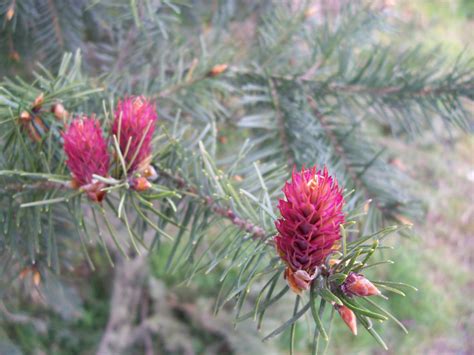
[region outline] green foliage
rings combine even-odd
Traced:
[[[468,0],[462,0],[461,3],[460,9],[460,13],[467,17],[468,18],[473,18],[474,16],[474,4]]]

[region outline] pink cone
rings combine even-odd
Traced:
[[[101,201],[104,194],[100,192],[101,185],[93,181],[93,174],[104,176],[108,176],[109,164],[109,156],[105,139],[103,137],[102,130],[98,121],[93,118],[81,117],[75,119],[66,127],[66,131],[63,133],[64,145],[64,150],[67,157],[66,163],[73,176],[73,186],[83,188],[93,200]]]
[[[331,253],[340,237],[340,226],[344,221],[344,215],[342,209],[344,202],[342,192],[336,180],[329,175],[326,168],[322,171],[316,171],[316,167],[309,169],[304,169],[300,172],[293,171],[291,182],[287,182],[283,189],[286,199],[280,199],[278,206],[282,217],[275,222],[278,233],[275,239],[277,249],[281,257],[291,270],[287,275],[292,275],[301,270],[310,276],[315,274],[317,267],[324,263],[325,258]],[[292,282],[292,287],[298,283]],[[311,279],[306,281],[310,283]]]
[[[115,112],[115,115],[112,129],[112,133],[117,136],[121,152],[124,156],[125,161],[128,167],[128,172],[134,172],[150,157],[151,151],[151,142],[153,135],[157,118],[155,106],[142,96],[136,97],[133,96],[118,102]]]

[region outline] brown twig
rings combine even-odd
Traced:
[[[266,233],[264,229],[249,221],[241,218],[235,215],[235,214],[231,209],[218,206],[210,197],[208,204],[214,212],[225,218],[229,219],[232,223],[248,233],[255,239],[260,239],[265,237]]]
[[[250,221],[241,218],[234,213],[230,208],[221,206],[210,196],[203,196],[198,194],[197,188],[189,183],[183,178],[180,176],[171,174],[163,169],[157,168],[158,174],[173,181],[179,188],[197,196],[209,207],[216,213],[225,218],[230,220],[236,226],[250,234],[255,239],[260,239],[265,237],[266,233],[264,229]]]

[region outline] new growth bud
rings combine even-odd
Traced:
[[[357,335],[357,324],[356,317],[353,311],[347,307],[343,305],[342,306],[338,305],[334,306],[345,323],[349,328],[354,335]]]
[[[67,111],[66,111],[64,107],[61,103],[57,103],[53,105],[52,104],[51,111],[54,115],[56,119],[61,120],[65,120],[68,116],[69,115]]]
[[[7,11],[5,16],[7,21],[11,21],[15,14],[15,5],[13,2],[9,7]]]
[[[25,111],[22,111],[20,115],[20,119],[22,123],[27,123],[31,120],[31,116],[29,112]]]
[[[38,143],[41,142],[46,133],[47,133],[48,129],[43,122],[39,116],[33,115],[26,111],[22,111],[20,115],[20,122],[24,128],[27,132],[30,139]]]
[[[149,189],[152,186],[150,182],[144,177],[137,177],[132,180],[132,188],[137,191],[145,191]]]
[[[9,53],[9,58],[13,61],[15,62],[19,62],[21,58],[20,59],[20,55],[17,51],[13,50]]]
[[[228,69],[228,64],[217,64],[219,65],[215,65],[209,72],[208,75],[211,77],[215,77],[219,75],[220,75]]]
[[[38,112],[41,108],[44,101],[44,95],[45,94],[41,93],[35,99],[32,106],[32,110],[35,112]]]
[[[341,289],[346,295],[350,297],[355,296],[364,297],[369,296],[380,295],[381,293],[369,280],[362,275],[357,273],[351,272],[347,277],[343,284],[341,285]]]

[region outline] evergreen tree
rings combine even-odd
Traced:
[[[382,347],[387,347],[372,322],[393,321],[406,331],[405,326],[383,307],[391,293],[413,292],[414,287],[390,279],[369,281],[365,270],[385,263],[386,239],[410,234],[410,225],[423,217],[423,209],[410,180],[393,162],[383,138],[389,135],[413,141],[430,134],[445,140],[461,131],[473,132],[471,105],[474,98],[474,60],[467,50],[453,62],[438,49],[411,47],[393,39],[397,24],[382,2],[350,1],[265,1],[235,0],[218,1],[148,0],[6,0],[1,3],[0,61],[4,78],[0,86],[0,119],[2,152],[0,156],[0,216],[2,223],[0,242],[0,304],[11,322],[32,323],[36,333],[46,333],[49,322],[21,307],[20,299],[35,290],[45,304],[65,315],[73,313],[76,296],[69,288],[83,262],[104,280],[112,279],[109,317],[104,331],[92,346],[100,354],[116,354],[160,345],[159,334],[173,333],[157,320],[152,306],[160,301],[149,281],[149,260],[158,255],[163,279],[174,273],[190,289],[197,278],[215,273],[220,285],[215,294],[215,312],[231,304],[237,322],[254,319],[258,328],[277,302],[292,301],[293,313],[262,337],[267,340],[289,329],[292,351],[297,323],[309,316],[312,335],[308,345],[313,354],[323,352],[330,338],[331,323],[344,321],[355,335],[366,329]],[[58,292],[68,295],[65,302],[58,301]],[[11,314],[4,304],[25,314]],[[152,305],[144,312],[142,302]]]

